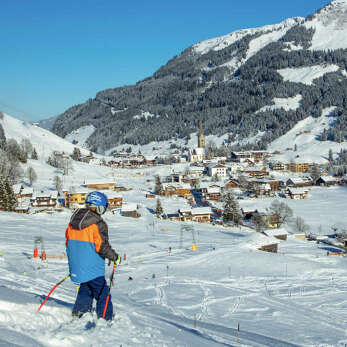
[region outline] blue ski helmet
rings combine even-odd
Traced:
[[[106,212],[108,205],[108,200],[107,196],[103,193],[97,191],[93,191],[88,194],[86,198],[85,203],[87,207],[96,207],[96,210],[98,214],[102,214]]]

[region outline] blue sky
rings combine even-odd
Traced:
[[[1,0],[0,15],[0,110],[20,119],[36,120],[45,119],[60,114],[73,105],[85,102],[89,98],[93,98],[99,90],[132,84],[153,74],[159,67],[191,45],[203,40],[227,34],[235,30],[277,23],[287,18],[297,16],[305,17],[327,4],[329,0],[216,0],[212,1],[200,0],[177,0],[173,1],[157,0],[26,0]]]

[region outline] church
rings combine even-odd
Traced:
[[[189,150],[189,161],[192,162],[201,162],[204,160],[205,156],[205,144],[206,146],[205,140],[205,136],[203,130],[202,122],[200,119],[200,126],[198,134],[198,147]]]

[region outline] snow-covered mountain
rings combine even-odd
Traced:
[[[74,147],[78,147],[67,140],[65,140],[49,131],[31,123],[22,121],[12,117],[6,114],[4,114],[2,119],[0,119],[0,122],[5,131],[5,135],[7,139],[12,138],[16,140],[19,144],[22,139],[28,139],[32,143],[41,159],[46,160],[52,153],[54,151],[64,152],[68,154],[72,154]],[[86,155],[90,152],[85,149],[81,148],[81,151]]]
[[[206,134],[219,136],[228,135],[231,140],[246,142],[248,138],[258,137],[258,147],[262,148],[294,127],[296,123],[308,117],[319,117],[325,108],[334,107],[341,116],[337,123],[330,126],[332,141],[337,131],[345,127],[347,117],[340,112],[346,108],[347,92],[347,75],[345,62],[347,58],[346,36],[347,30],[347,4],[345,0],[335,0],[306,19],[299,17],[287,19],[281,23],[235,31],[230,34],[200,42],[190,47],[161,67],[154,74],[135,85],[101,91],[92,99],[83,104],[74,106],[58,117],[53,127],[53,131],[63,137],[73,138],[73,133],[84,127],[95,129],[84,143],[91,150],[102,152],[121,144],[145,144],[172,139],[181,139],[194,132],[202,118]],[[298,101],[294,108],[278,107],[279,102],[285,104],[294,98]]]
[[[313,50],[329,50],[346,49],[347,47],[346,37],[347,33],[347,0],[335,0],[312,16],[311,15],[304,24],[305,27],[309,29],[314,29],[315,32],[312,38],[310,49]]]
[[[342,149],[347,149],[347,142],[339,143],[332,141],[320,141],[319,137],[323,130],[336,122],[337,118],[334,114],[335,107],[331,107],[323,110],[320,117],[308,117],[296,124],[292,129],[269,144],[268,150],[271,152],[280,151],[282,155],[278,155],[276,159],[288,162],[295,160],[298,155],[301,161],[312,163],[327,164],[329,150],[333,151],[334,159]],[[79,148],[84,156],[91,152],[84,147],[86,138],[93,130],[92,126],[83,127],[73,132],[64,139],[38,126],[18,120],[4,113],[4,117],[0,122],[4,129],[6,138],[14,138],[20,143],[22,139],[29,139],[35,148],[39,156],[39,163],[45,166],[53,172],[54,171],[50,166],[46,166],[47,159],[55,151],[64,152],[71,155],[75,147]],[[114,151],[119,151],[131,147],[133,153],[137,153],[140,151],[143,155],[154,156],[158,155],[166,156],[170,154],[174,154],[177,147],[184,147],[194,149],[197,145],[197,132],[190,134],[189,139],[182,139],[152,142],[142,145],[120,145],[112,148],[105,153],[109,155]],[[272,107],[295,108],[300,100],[299,96],[291,99],[278,99]],[[227,135],[220,136],[212,135],[208,135],[205,141],[215,143],[218,147],[227,141]],[[262,135],[260,132],[258,135],[247,139],[247,142],[256,142]],[[31,161],[31,165],[39,165],[35,161]],[[294,145],[298,151],[293,152]],[[83,163],[79,163],[83,166],[82,171],[85,170]],[[102,157],[102,155],[93,154],[98,157]],[[82,174],[83,178],[86,176]]]

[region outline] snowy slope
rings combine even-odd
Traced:
[[[328,159],[328,153],[331,148],[335,156],[342,149],[347,149],[347,142],[340,143],[329,141],[320,141],[319,138],[325,128],[329,128],[330,124],[336,121],[336,119],[330,115],[335,107],[329,107],[331,108],[324,109],[321,116],[317,118],[309,117],[297,123],[289,132],[272,142],[268,149],[271,151],[279,150],[282,154],[276,157],[276,159],[287,162],[296,161],[326,164]],[[296,144],[297,146],[297,153],[292,150]],[[291,148],[291,151],[286,149]]]
[[[87,125],[89,126],[84,126],[78,129],[73,131],[69,134],[65,136],[66,140],[72,143],[76,143],[79,146],[88,148],[86,142],[89,136],[91,136],[95,129],[96,128],[92,125]]]
[[[314,15],[313,19],[308,21],[304,24],[306,28],[313,28],[315,31],[312,41],[311,50],[343,49],[347,48],[347,43],[346,39],[347,31],[347,0],[334,0],[318,13]]]
[[[273,110],[282,108],[287,111],[290,110],[294,110],[300,107],[300,102],[302,98],[303,97],[299,94],[291,98],[275,98],[273,99],[274,105],[269,106],[265,106],[256,112],[257,113],[268,110]]]
[[[313,80],[319,78],[328,73],[335,72],[339,70],[339,66],[335,65],[315,65],[317,66],[312,66],[297,68],[289,68],[277,70],[280,75],[282,76],[284,81],[288,81],[296,83],[302,83],[308,85],[313,85]]]
[[[215,38],[199,42],[192,47],[197,53],[204,54],[211,50],[217,51],[225,48],[236,42],[241,39],[247,35],[253,35],[259,33],[263,34],[259,37],[251,41],[251,46],[248,55],[247,59],[251,56],[255,54],[258,50],[262,48],[269,43],[281,37],[293,26],[304,21],[304,18],[298,17],[294,17],[286,20],[278,24],[262,26],[262,27],[238,30],[227,35],[222,36]]]
[[[28,139],[32,143],[36,150],[39,156],[47,159],[54,150],[71,154],[76,146],[69,142],[56,135],[51,132],[40,127],[29,123],[24,122],[4,114],[4,118],[0,120],[1,123],[4,129],[6,138],[8,139],[12,138],[17,140],[18,143],[20,143],[22,139]],[[86,154],[90,152],[81,148],[81,152]]]

